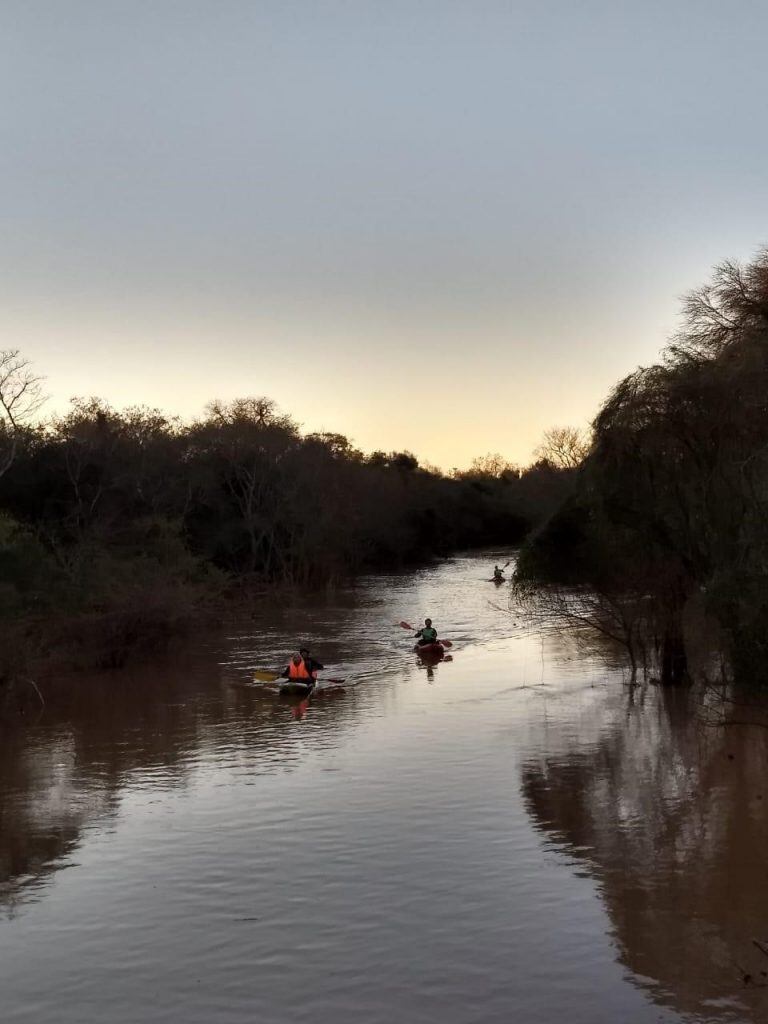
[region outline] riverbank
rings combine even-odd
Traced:
[[[302,607],[307,603],[340,601],[373,578],[391,579],[393,570],[389,568],[319,587],[300,586],[245,578],[228,580],[217,574],[206,580],[165,581],[154,575],[150,586],[117,589],[106,607],[82,609],[69,613],[57,609],[8,624],[0,641],[0,715],[9,718],[34,712],[52,677],[68,677],[74,684],[82,673],[115,670],[174,654],[203,632],[217,636],[228,622],[257,622],[279,609]],[[490,566],[497,557],[497,549],[482,548],[472,556],[485,559]],[[441,560],[417,563],[410,571],[415,573],[431,571]]]
[[[27,679],[43,679],[57,672],[82,672],[118,669],[182,644],[201,630],[218,630],[226,621],[242,621],[257,615],[268,604],[290,605],[297,594],[323,602],[331,595],[353,590],[356,581],[367,579],[365,571],[314,586],[264,580],[256,576],[227,579],[224,574],[200,565],[181,579],[177,573],[143,565],[143,574],[126,583],[125,569],[114,577],[114,587],[102,589],[99,602],[74,601],[71,609],[60,608],[53,599],[44,612],[36,611],[10,618],[0,629],[0,688],[9,693],[17,680],[24,694]],[[377,572],[386,575],[403,569],[403,562],[410,562],[413,571],[438,563],[413,556],[397,563],[378,567]]]
[[[573,479],[570,471],[544,459],[522,471],[497,456],[480,458],[467,471],[446,473],[421,464],[408,451],[363,453],[341,434],[306,434],[267,397],[211,403],[202,418],[189,423],[147,408],[115,409],[99,399],[74,400],[68,412],[47,422],[0,429],[0,624],[15,636],[0,652],[0,663],[28,661],[57,650],[73,664],[120,665],[136,650],[162,643],[235,591],[247,592],[255,586],[315,588],[352,579],[370,571],[392,571],[455,551],[482,545],[518,543],[557,506]],[[16,373],[31,372],[22,359]]]

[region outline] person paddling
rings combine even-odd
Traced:
[[[304,659],[300,653],[294,655],[286,668],[280,676],[290,681],[303,683],[310,689],[316,685],[317,671],[313,671]]]
[[[303,647],[298,651],[313,678],[317,679],[317,672],[324,669],[323,664],[311,657],[310,649],[307,647]]]
[[[503,581],[504,578],[503,574],[503,570],[496,564],[493,571],[493,577],[494,581]]]
[[[432,626],[432,620],[429,618],[425,618],[425,626],[414,635],[418,642],[418,646],[430,645],[436,643],[438,635],[436,630]]]

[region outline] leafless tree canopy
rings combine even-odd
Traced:
[[[576,469],[587,456],[589,449],[589,439],[585,431],[573,427],[554,427],[545,431],[542,442],[536,450],[535,454],[538,458],[549,462],[558,468],[565,469]]]
[[[42,377],[34,373],[29,361],[20,355],[19,350],[0,350],[0,405],[3,417],[11,427],[16,428],[27,422],[39,410],[45,399],[42,390]]]
[[[519,477],[520,471],[517,466],[510,462],[499,453],[488,453],[483,456],[477,457],[473,460],[469,469],[464,471],[453,471],[457,479],[509,479]]]
[[[2,444],[0,448],[0,476],[5,474],[13,463],[17,451],[20,431],[29,423],[41,407],[45,400],[42,388],[42,378],[34,372],[30,362],[22,356],[18,350],[0,350],[0,426],[2,433]]]

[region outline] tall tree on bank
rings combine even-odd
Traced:
[[[594,445],[580,473],[578,491],[530,547],[523,562],[524,573],[586,583],[618,596],[623,594],[639,608],[638,595],[645,595],[644,617],[651,622],[658,641],[661,674],[665,681],[678,682],[685,676],[684,617],[692,598],[702,598],[708,612],[724,629],[735,677],[746,682],[764,683],[763,668],[768,652],[768,252],[763,252],[747,267],[729,261],[716,268],[711,282],[685,299],[683,325],[659,364],[633,372],[615,387],[594,423]]]

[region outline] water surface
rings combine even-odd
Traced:
[[[484,581],[502,552],[456,558],[413,574],[371,577],[342,593],[273,601],[220,634],[198,636],[184,651],[148,667],[96,677],[45,682],[46,709],[38,719],[2,732],[0,752],[0,992],[4,1021],[67,1024],[300,1022],[550,1022],[757,1021],[768,1019],[768,959],[752,942],[768,938],[766,729],[718,730],[702,726],[694,694],[628,688],[620,670],[580,654],[566,639],[527,633],[507,605],[507,590]],[[297,706],[268,699],[247,685],[249,669],[277,665],[305,640],[323,662],[357,684],[343,697]],[[453,660],[428,669],[412,654],[409,635],[392,624],[429,615],[454,643]]]

